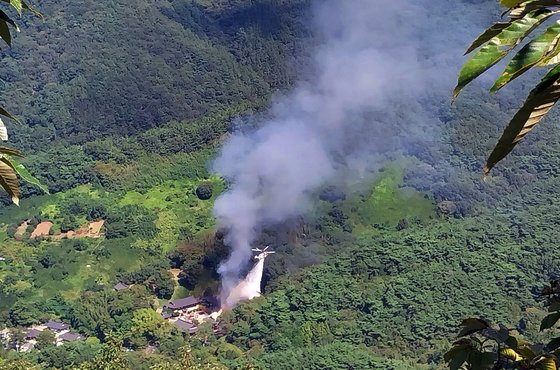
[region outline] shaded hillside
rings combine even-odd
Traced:
[[[260,10],[248,11],[233,8],[230,16],[214,17],[210,11],[188,1],[158,2],[143,0],[133,3],[122,0],[84,3],[68,1],[42,1],[39,6],[45,15],[45,23],[29,19],[24,32],[18,34],[9,58],[3,58],[0,67],[4,102],[25,120],[28,126],[14,128],[13,142],[26,149],[36,151],[49,145],[53,139],[73,143],[83,143],[102,136],[135,134],[175,119],[195,118],[232,104],[260,99],[269,94],[272,84],[276,87],[286,86],[291,79],[284,71],[289,63],[286,56],[295,57],[293,47],[278,47],[285,38],[293,46],[295,36],[301,36],[301,24],[291,33],[284,25],[286,18],[300,17],[301,8],[296,8],[276,20],[284,26],[273,32],[274,37],[260,36]],[[256,42],[247,41],[247,36]]]

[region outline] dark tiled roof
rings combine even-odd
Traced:
[[[78,334],[68,332],[61,335],[58,338],[64,341],[70,342],[73,341],[84,340],[84,337]]]
[[[37,337],[40,332],[40,331],[36,329],[33,329],[28,332],[27,331],[26,338],[29,339],[33,339],[37,338]]]
[[[173,324],[178,328],[178,329],[185,332],[190,332],[188,333],[192,334],[196,333],[197,329],[197,327],[193,324],[180,319]]]
[[[164,310],[161,314],[161,315],[164,319],[168,319],[169,318],[173,316],[169,313],[165,311]]]
[[[66,330],[70,327],[68,326],[70,325],[59,322],[57,322],[50,320],[46,323],[46,325],[49,329],[59,331],[64,330]]]
[[[201,303],[199,299],[192,296],[191,296],[184,298],[173,301],[168,302],[165,306],[171,309],[180,309],[195,306]]]
[[[127,287],[129,286],[121,282],[118,282],[114,287],[115,290],[118,291],[125,289],[129,288]]]

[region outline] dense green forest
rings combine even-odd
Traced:
[[[229,251],[211,213],[214,200],[229,184],[208,171],[217,149],[241,119],[263,115],[273,96],[294,86],[307,64],[309,47],[315,43],[310,25],[311,0],[235,0],[97,1],[41,0],[35,4],[45,16],[45,21],[24,17],[11,49],[4,49],[0,64],[1,101],[24,122],[10,125],[10,143],[24,151],[26,167],[51,190],[49,196],[24,183],[21,207],[10,205],[9,196],[3,197],[0,215],[0,327],[18,331],[49,319],[64,321],[88,340],[56,346],[50,340],[30,352],[17,352],[19,335],[0,351],[0,368],[89,369],[104,361],[114,369],[173,369],[187,366],[274,369],[384,369],[441,368],[461,318],[478,315],[516,328],[527,340],[545,341],[550,333],[539,333],[539,325],[546,312],[537,292],[560,271],[556,244],[559,239],[557,191],[560,187],[560,131],[553,124],[541,126],[496,169],[488,184],[481,181],[480,166],[531,81],[521,78],[511,90],[488,98],[476,82],[453,107],[447,101],[450,91],[424,92],[418,101],[438,114],[431,126],[438,129],[432,143],[415,142],[387,157],[365,184],[325,187],[313,195],[314,211],[274,229],[264,231],[258,240],[278,252],[265,261],[264,295],[223,314],[220,334],[203,324],[193,337],[168,324],[155,310],[170,299],[218,294],[217,267]],[[492,1],[458,1],[450,14],[472,13],[494,15],[498,9]],[[102,238],[51,238],[103,219]],[[390,135],[408,123],[414,111],[391,115]],[[52,221],[51,235],[29,238],[35,226],[44,221]],[[134,285],[128,290],[115,292],[113,285],[119,281]],[[560,118],[554,110],[546,121]],[[434,14],[434,23],[446,21]],[[179,269],[176,279],[169,269]]]

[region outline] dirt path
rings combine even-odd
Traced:
[[[32,233],[30,238],[34,238],[42,236],[45,237],[45,236],[49,236],[50,229],[52,228],[53,224],[53,223],[49,221],[45,221],[38,224],[35,229]]]
[[[58,240],[65,238],[71,239],[76,238],[98,238],[102,236],[102,229],[105,221],[103,220],[96,221],[90,222],[88,226],[81,227],[76,231],[71,230],[67,232],[54,235],[49,235],[50,230],[53,225],[53,223],[49,221],[43,222],[38,225],[37,226],[31,235],[31,239],[40,236],[47,237]]]
[[[175,268],[176,269],[171,269],[168,271],[172,274],[175,281],[178,281],[179,277],[180,272],[181,274],[181,269]]]

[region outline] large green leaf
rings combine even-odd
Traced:
[[[560,63],[560,44],[559,42],[555,51],[537,63],[537,66],[542,66],[540,67],[547,66],[555,65],[559,63]]]
[[[16,160],[12,158],[6,158],[7,162],[8,160],[16,172],[21,178],[23,180],[31,184],[36,186],[44,192],[44,193],[49,194],[48,188],[44,185],[30,173],[24,165],[20,163]]]
[[[519,347],[519,339],[512,335],[510,335],[505,341],[504,343],[509,347],[515,350],[516,349]]]
[[[42,17],[41,13],[32,7],[27,3],[23,0],[1,0],[4,2],[11,4],[20,14],[21,16],[21,10],[19,9],[24,9],[29,11],[35,15],[41,17]]]
[[[498,35],[494,37],[473,56],[470,60],[466,62],[459,74],[458,83],[453,92],[453,99],[454,101],[463,88],[474,79],[497,63],[502,59],[517,45],[535,28],[555,13],[547,9],[543,10],[536,10],[529,13],[521,19],[514,21],[507,27],[502,30]]]
[[[533,360],[537,355],[535,352],[534,348],[528,344],[523,344],[517,348],[517,353],[525,360]]]
[[[17,177],[16,172],[10,164],[5,161],[5,158],[0,158],[0,185],[10,196],[13,202],[17,205],[19,205],[20,192],[19,183]]]
[[[40,18],[43,19],[43,15],[37,10],[29,5],[24,1],[22,1],[23,9],[30,11],[31,13]]]
[[[512,361],[519,361],[523,359],[519,354],[512,349],[510,348],[505,348],[500,350],[500,355]]]
[[[0,157],[8,155],[9,156],[22,156],[22,154],[19,150],[11,148],[0,146]]]
[[[8,46],[11,46],[11,34],[8,26],[6,22],[5,21],[0,19],[0,38],[5,41]]]
[[[19,14],[20,16],[22,13],[23,5],[21,0],[10,0],[10,5],[12,5],[16,10]]]
[[[14,116],[2,107],[0,107],[0,115],[4,116],[13,120],[21,124],[21,121]]]
[[[555,359],[553,356],[548,355],[546,356],[542,356],[541,358],[534,362],[534,369],[545,370],[557,370],[557,367]]]
[[[500,4],[505,7],[510,8],[515,7],[520,4],[527,0],[500,0]]]
[[[509,16],[511,20],[519,19],[525,16],[529,12],[541,9],[560,5],[557,0],[532,0],[528,1],[524,1],[509,11]],[[507,10],[504,14],[508,13]]]
[[[18,32],[19,32],[19,28],[13,20],[2,10],[0,10],[0,38],[2,38],[10,47],[12,38],[8,24],[10,24],[15,27]]]
[[[460,369],[462,365],[466,362],[470,354],[474,350],[470,347],[453,347],[452,350],[447,353],[450,357],[449,362],[449,370],[456,370]]]
[[[550,328],[554,326],[560,319],[560,312],[556,312],[546,316],[541,322],[540,331],[545,330]]]
[[[458,335],[460,337],[467,336],[481,331],[490,327],[490,324],[486,321],[482,319],[476,318],[467,318],[462,321],[460,325],[461,329]]]
[[[444,361],[448,363],[450,370],[456,370],[460,369],[463,364],[468,360],[469,356],[475,349],[474,343],[469,339],[464,338],[455,342],[453,346],[449,351],[444,354]]]
[[[556,21],[553,25],[548,28],[543,34],[537,37],[522,48],[509,63],[502,74],[491,89],[492,93],[500,89],[508,83],[516,78],[534,66],[550,54],[554,53],[560,41],[560,21]]]
[[[509,330],[505,327],[501,325],[499,330],[497,330],[491,327],[489,327],[481,331],[480,333],[483,337],[488,338],[500,343],[503,343],[510,338]]]
[[[473,351],[470,355],[468,361],[471,369],[476,370],[482,370],[491,369],[494,364],[497,356],[493,353],[489,352]]]
[[[483,33],[479,36],[475,40],[469,47],[466,51],[465,55],[470,53],[474,50],[481,46],[499,34],[507,27],[512,23],[510,22],[497,22],[489,28]]]
[[[519,141],[539,123],[560,98],[560,65],[550,71],[534,89],[530,93],[522,108],[517,112],[508,125],[488,159],[484,171],[484,176],[486,177],[495,164],[507,156]]]
[[[548,305],[548,312],[551,312],[560,311],[560,301],[555,301]]]
[[[17,25],[4,11],[0,10],[0,19],[10,24],[19,32],[19,28]]]
[[[554,351],[559,348],[560,348],[560,337],[556,338],[554,338],[548,343],[546,347],[547,351]]]
[[[7,141],[8,139],[8,134],[7,129],[2,119],[0,117],[0,141]]]

